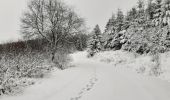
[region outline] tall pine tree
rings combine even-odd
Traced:
[[[155,2],[154,4],[153,0],[148,0],[147,9],[146,7],[147,20],[152,20],[153,19],[153,15],[155,10]]]
[[[115,14],[112,14],[112,16],[107,23],[105,28],[105,32],[103,33],[108,34],[114,34],[115,32],[116,19]]]
[[[162,25],[163,17],[164,13],[163,15],[162,2],[162,0],[156,0],[155,7],[155,9],[153,17],[153,22],[155,26],[157,26]]]
[[[117,13],[116,24],[116,32],[121,32],[119,31],[123,30],[124,20],[124,15],[121,9],[118,9]]]
[[[163,20],[163,24],[166,25],[170,26],[170,0],[165,0],[163,4],[163,7],[162,7],[164,10],[163,9],[164,13]]]
[[[90,56],[95,56],[93,55],[98,52],[102,49],[101,36],[102,38],[101,34],[101,31],[99,27],[99,25],[96,25],[92,32],[92,33],[88,42],[88,47],[89,51],[88,49],[89,55]]]
[[[126,30],[132,25],[133,25],[135,20],[137,17],[137,10],[134,6],[128,13],[127,11],[127,15],[126,15],[124,24],[123,28]]]
[[[136,22],[140,25],[143,26],[143,24],[144,24],[146,20],[145,11],[145,4],[144,0],[138,0],[138,6],[137,4],[138,10]]]
[[[127,14],[126,19],[127,21],[131,21],[132,22],[135,18],[136,20],[137,14],[137,10],[134,6]]]

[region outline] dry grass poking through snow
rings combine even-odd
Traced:
[[[159,63],[159,68],[156,68],[157,64],[154,60],[156,59],[152,56],[148,55],[140,55],[132,53],[131,53],[124,51],[120,50],[118,51],[107,51],[96,54],[93,59],[95,59],[99,60],[103,62],[109,63],[115,66],[116,67],[130,68],[138,73],[140,73],[146,75],[152,76],[156,76],[162,79],[170,81],[170,52],[165,53],[161,54],[160,55],[159,59],[160,65]],[[157,73],[156,75],[154,74]]]

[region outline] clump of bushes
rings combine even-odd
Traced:
[[[71,59],[69,58],[68,54],[69,54],[77,50],[77,48],[81,48],[80,47],[75,45],[77,41],[72,41],[72,43],[63,43],[59,45],[62,45],[60,49],[57,50],[54,61],[51,61],[51,52],[49,43],[46,40],[42,39],[36,39],[34,40],[21,41],[3,44],[0,44],[0,96],[3,95],[12,95],[17,93],[22,92],[23,88],[27,86],[32,85],[34,84],[36,79],[38,78],[42,78],[54,68],[58,68],[63,70],[69,67],[68,64]]]
[[[47,56],[45,53],[33,52],[29,52],[27,53],[15,55],[10,54],[8,55],[1,55],[0,66],[0,95],[6,94],[7,95],[14,94],[20,92],[22,88],[23,88],[26,86],[34,84],[34,83],[33,79],[42,78],[43,78],[45,74],[51,70],[52,66],[52,64],[46,62],[46,60],[48,60]]]
[[[151,55],[143,55],[127,52],[129,51],[118,50],[116,51],[109,51],[101,52],[95,55],[94,58],[100,61],[112,64],[113,65],[116,67],[121,68],[131,68],[132,70],[137,72],[138,73],[147,75],[152,76],[158,76],[162,75],[165,71],[165,67],[167,72],[168,71],[169,73],[169,67],[167,66],[169,63],[167,61],[163,60],[163,59],[169,59],[170,58],[164,56],[162,57],[161,57],[163,55],[159,56],[154,55],[154,57]],[[161,58],[164,58],[162,59],[159,59]],[[164,63],[166,62],[166,64]]]

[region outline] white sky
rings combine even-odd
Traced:
[[[102,30],[103,30],[106,24],[106,23],[112,14],[116,12],[118,8],[120,8],[124,11],[126,11],[132,7],[136,4],[137,0],[64,0],[66,3],[74,7],[74,8],[78,13],[78,14],[86,19],[86,23],[89,28],[93,28],[96,24],[99,24]],[[22,14],[23,11],[26,7],[27,0],[0,0],[0,42],[1,42],[17,39],[19,36],[20,22],[20,18]]]

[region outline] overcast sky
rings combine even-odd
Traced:
[[[78,13],[78,14],[86,19],[86,23],[89,28],[93,28],[96,24],[99,24],[102,30],[104,29],[106,23],[111,15],[116,12],[118,8],[120,8],[124,11],[126,11],[132,7],[136,4],[137,0],[64,0],[66,3],[74,7],[74,8]],[[20,23],[20,18],[22,14],[22,13],[26,7],[27,0],[0,0],[0,42],[4,41],[15,40],[21,35],[19,35]]]

